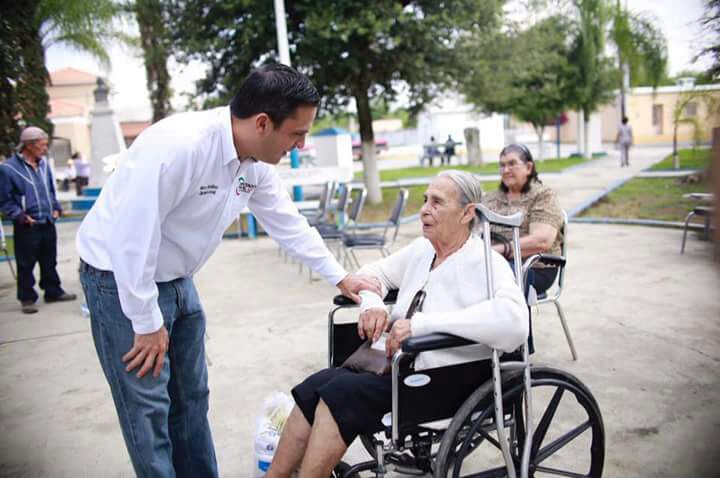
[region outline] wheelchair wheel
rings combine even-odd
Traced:
[[[604,428],[601,414],[596,401],[588,389],[576,378],[567,372],[543,367],[532,367],[531,372],[533,420],[535,425],[530,457],[529,476],[564,476],[596,478],[602,475],[604,460]],[[506,477],[506,469],[495,427],[492,382],[488,381],[471,395],[455,415],[443,439],[437,456],[435,477]],[[525,435],[524,409],[523,405],[524,391],[522,372],[515,372],[503,377],[503,399],[507,433],[511,453],[518,476]]]

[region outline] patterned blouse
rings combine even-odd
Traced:
[[[563,215],[555,192],[539,182],[533,181],[528,192],[522,194],[519,199],[509,200],[504,192],[498,189],[483,195],[481,202],[495,212],[504,215],[510,215],[521,210],[526,214],[520,229],[520,237],[529,235],[529,227],[531,223],[547,223],[559,231],[556,238],[548,253],[554,255],[561,255]],[[500,226],[492,226],[492,231],[501,234],[508,240],[512,240],[512,228]]]

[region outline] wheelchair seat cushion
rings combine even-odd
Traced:
[[[390,375],[380,376],[368,373],[358,373],[342,368],[328,368],[314,374],[292,389],[292,394],[298,407],[311,425],[314,421],[315,411],[320,399],[327,405],[347,446],[360,434],[370,434],[383,430],[382,417],[391,410],[392,390],[392,380]]]

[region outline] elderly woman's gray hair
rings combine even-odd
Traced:
[[[481,184],[478,178],[471,173],[465,171],[455,170],[444,170],[439,173],[438,176],[446,177],[453,181],[456,186],[461,206],[463,208],[469,204],[473,204],[481,202],[482,192]],[[470,230],[474,229],[478,222],[478,218],[474,217],[473,221],[469,225]]]

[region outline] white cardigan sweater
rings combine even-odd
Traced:
[[[528,309],[522,293],[506,260],[498,252],[492,251],[492,265],[494,277],[495,297],[488,301],[484,259],[484,246],[481,238],[472,234],[463,246],[432,271],[430,267],[435,254],[434,248],[426,238],[419,238],[390,256],[379,261],[362,267],[359,272],[377,277],[381,281],[384,295],[391,289],[399,289],[398,300],[391,313],[391,320],[404,318],[407,310],[417,291],[424,287],[427,295],[421,312],[416,313],[411,320],[411,332],[414,337],[437,332],[454,334],[483,344],[422,353],[415,360],[415,370],[437,367],[490,357],[491,347],[507,352],[513,351],[525,341],[529,328]],[[380,296],[369,291],[361,291],[361,310],[380,308],[387,310]]]

